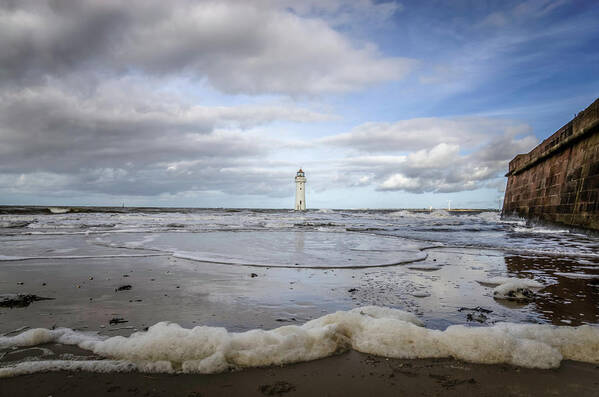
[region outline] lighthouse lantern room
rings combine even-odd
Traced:
[[[306,178],[303,170],[300,168],[295,177],[296,188],[295,203],[295,210],[305,210],[306,208],[305,190]]]

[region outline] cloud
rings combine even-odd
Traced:
[[[433,114],[441,108],[444,115],[471,111],[481,115],[501,114],[496,106],[529,106],[530,98],[541,98],[530,81],[555,81],[566,59],[586,57],[580,64],[590,66],[593,51],[572,52],[571,46],[579,37],[591,42],[594,13],[569,8],[574,17],[559,14],[561,1],[540,0],[472,9],[465,15],[461,4],[441,5],[433,10],[426,6],[374,0],[207,0],[53,1],[24,0],[0,2],[0,197],[28,194],[36,200],[47,196],[68,197],[145,196],[148,202],[158,198],[190,195],[262,195],[258,200],[293,195],[293,175],[299,165],[308,168],[312,191],[336,190],[354,200],[361,191],[366,201],[391,196],[371,191],[452,192],[482,188],[501,188],[508,161],[516,154],[530,150],[537,143],[527,123],[488,117],[415,118],[393,122],[380,122],[378,117]],[[357,95],[352,92],[378,84],[402,79],[414,72],[414,80]],[[540,125],[534,114],[547,105],[541,100],[538,108],[518,115]],[[334,109],[343,119],[327,113],[320,109]],[[399,54],[422,57],[418,63]],[[345,133],[322,138],[332,130]],[[347,196],[347,187],[360,187]],[[227,204],[240,205],[231,197]]]
[[[15,3],[10,2],[0,6],[0,82],[42,83],[47,76],[64,77],[75,72],[90,71],[111,75],[134,73],[164,77],[176,75],[198,80],[204,80],[223,92],[255,94],[272,93],[296,95],[352,91],[371,84],[403,78],[415,64],[411,59],[383,56],[372,42],[357,46],[347,37],[333,29],[327,21],[312,15],[304,16],[276,2],[216,1],[99,1],[84,0],[74,3],[66,1],[43,2],[26,1]],[[388,14],[394,7],[361,2],[361,9],[387,9]],[[334,2],[329,9],[338,14],[345,3]]]
[[[381,190],[402,190],[411,191],[415,189],[420,189],[420,183],[419,179],[407,177],[401,174],[397,173],[387,178],[381,185]]]
[[[296,101],[262,96],[258,101],[244,96],[207,98],[210,104],[224,99],[229,106],[200,105],[206,84],[226,93],[304,95],[357,90],[378,82],[402,78],[412,65],[412,60],[383,56],[372,42],[354,42],[348,34],[335,30],[328,17],[346,19],[370,10],[372,19],[383,20],[398,7],[364,1],[355,3],[342,1],[316,2],[303,10],[278,1],[105,1],[25,1],[0,3],[0,127],[0,176],[2,192],[71,196],[73,192],[136,196],[176,195],[186,191],[216,191],[234,194],[257,192],[274,197],[282,195],[297,164],[277,164],[271,160],[282,150],[310,149],[313,144],[307,140],[278,138],[274,132],[265,132],[267,126],[329,121],[336,116],[298,106]],[[266,163],[280,168],[264,170]]]
[[[175,97],[165,97],[123,81],[101,84],[92,96],[79,95],[53,87],[32,88],[3,92],[0,96],[0,138],[3,144],[0,148],[0,170],[20,172],[42,169],[49,171],[63,171],[85,167],[114,167],[130,162],[140,165],[173,159],[181,160],[205,156],[217,157],[258,155],[267,152],[267,145],[243,130],[281,120],[297,122],[327,121],[331,116],[292,106],[267,105],[209,106],[189,105]]]
[[[524,24],[545,17],[556,9],[567,4],[568,0],[529,0],[520,2],[515,6],[492,12],[482,19],[483,20],[474,26],[477,28],[502,28],[509,24]]]
[[[12,174],[4,174],[0,173],[0,190],[5,194],[38,194],[41,190],[52,196],[53,192],[59,191],[65,187],[75,182],[74,176],[66,175],[62,175],[50,172],[30,172],[32,173]]]
[[[403,4],[393,1],[381,2],[370,0],[305,0],[301,1],[291,0],[276,0],[279,5],[292,10],[299,15],[312,17],[316,16],[325,17],[328,22],[335,27],[339,26],[345,29],[351,29],[360,24],[368,25],[369,27],[386,24],[394,15],[402,11],[404,8]]]
[[[373,184],[378,191],[405,191],[414,193],[433,192],[454,192],[470,190],[486,187],[496,187],[505,182],[502,177],[506,170],[508,163],[516,154],[526,152],[536,145],[537,139],[530,135],[521,135],[531,130],[529,126],[505,120],[487,118],[437,119],[432,118],[400,121],[396,123],[368,123],[358,127],[350,132],[327,138],[323,141],[327,144],[350,148],[358,156],[349,156],[339,161],[339,169],[348,176],[350,186],[356,185],[353,181],[357,180]],[[373,152],[385,154],[363,154]]]
[[[277,122],[305,123],[330,120],[331,116],[289,104],[220,106],[203,106],[191,104],[178,95],[161,93],[134,79],[103,80],[91,94],[74,91],[58,82],[45,86],[2,90],[0,95],[0,180],[3,193],[39,194],[72,196],[72,192],[82,192],[121,195],[151,196],[165,193],[174,194],[193,189],[197,191],[212,190],[234,193],[255,191],[249,186],[260,177],[249,178],[248,169],[267,162],[270,153],[287,144],[263,133],[261,127]],[[266,195],[268,183],[280,183],[275,170],[261,175],[264,179],[256,184]],[[290,182],[294,166],[285,169]],[[280,195],[282,190],[271,189],[270,195]],[[237,166],[243,172],[233,173]]]
[[[462,148],[473,148],[488,137],[507,132],[511,134],[521,134],[531,132],[531,127],[525,124],[506,120],[486,118],[465,117],[452,119],[434,118],[421,118],[398,121],[393,123],[383,122],[369,122],[356,127],[351,131],[322,139],[321,142],[329,145],[349,147],[356,150],[370,152],[405,152],[430,148],[440,143],[458,145]]]
[[[451,144],[441,143],[428,150],[424,149],[408,154],[407,161],[412,168],[437,168],[451,165],[452,163],[459,154],[460,146],[456,144]]]

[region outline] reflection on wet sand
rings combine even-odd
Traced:
[[[579,325],[589,323],[597,323],[599,319],[599,264],[586,260],[582,263],[578,260],[570,258],[558,257],[538,257],[510,255],[505,257],[505,261],[508,272],[515,277],[529,277],[533,274],[535,279],[542,280],[549,285],[538,293],[538,297],[531,305],[541,318],[555,325]]]

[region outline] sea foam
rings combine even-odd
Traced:
[[[545,368],[559,367],[562,358],[599,364],[599,328],[587,325],[576,327],[558,327],[549,325],[500,323],[490,327],[449,326],[445,331],[427,329],[415,315],[400,310],[382,307],[369,306],[346,311],[339,311],[308,322],[300,326],[291,325],[269,330],[256,329],[240,333],[228,332],[225,328],[201,326],[188,329],[174,323],[162,322],[150,327],[147,331],[134,333],[128,337],[118,336],[108,338],[96,334],[79,332],[65,328],[53,330],[33,329],[11,337],[0,337],[0,348],[28,347],[48,343],[76,345],[101,357],[102,359],[71,363],[67,360],[21,362],[4,364],[0,369],[0,378],[54,370],[83,370],[105,372],[130,371],[178,373],[215,373],[235,369],[286,364],[323,358],[349,349],[380,356],[396,358],[427,358],[450,357],[471,362],[488,364],[503,363],[526,367]]]
[[[483,286],[490,286],[494,287],[493,292],[493,297],[496,299],[501,299],[521,301],[525,301],[532,300],[534,296],[534,291],[544,288],[544,285],[534,280],[525,278],[519,278],[499,277],[500,276],[476,281]]]
[[[539,289],[544,287],[544,285],[534,280],[526,278],[521,278],[505,277],[497,276],[493,277],[484,279],[476,280],[479,284],[486,286],[490,286],[495,287],[507,284],[511,284],[520,287]]]

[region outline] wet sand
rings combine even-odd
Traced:
[[[469,323],[462,307],[482,307],[491,311],[486,325],[499,321],[522,322],[544,322],[560,325],[596,324],[599,320],[599,267],[581,264],[568,258],[526,257],[490,250],[447,248],[427,249],[427,259],[416,264],[379,268],[354,269],[256,268],[205,263],[166,256],[111,258],[41,259],[22,261],[2,261],[0,268],[0,294],[33,294],[54,300],[34,302],[23,308],[0,308],[0,335],[24,326],[50,328],[54,326],[99,332],[108,335],[126,335],[161,321],[173,321],[187,328],[199,325],[222,326],[231,331],[243,331],[256,328],[269,329],[288,324],[300,324],[328,313],[360,306],[373,305],[399,308],[417,314],[429,328],[443,329],[452,324]],[[524,278],[533,276],[546,285],[534,302],[520,304],[492,299],[492,288],[479,284],[476,280],[503,275]],[[112,318],[122,318],[128,322],[117,327],[109,325]],[[571,274],[584,272],[589,278],[572,278]],[[131,285],[131,290],[115,291],[123,285]]]
[[[584,265],[566,258],[524,257],[491,250],[455,248],[427,249],[427,259],[418,263],[423,267],[405,265],[378,269],[325,269],[254,268],[243,266],[225,266],[164,256],[113,258],[46,259],[3,262],[0,268],[0,293],[27,293],[55,299],[35,302],[23,308],[0,308],[0,335],[22,327],[66,327],[108,335],[128,335],[160,321],[174,321],[185,327],[200,325],[222,326],[231,331],[243,331],[255,328],[270,329],[289,324],[298,325],[327,313],[367,305],[397,307],[417,314],[429,328],[444,329],[451,324],[489,325],[499,321],[542,322],[565,325],[596,323],[599,317],[598,292],[594,279],[574,278],[566,276],[583,270]],[[500,365],[479,365],[448,359],[399,360],[382,358],[351,351],[344,354],[315,361],[271,368],[252,368],[237,372],[208,375],[182,375],[127,373],[54,372],[0,379],[0,396],[116,396],[311,395],[349,396],[356,395],[455,395],[524,396],[559,395],[596,396],[599,392],[599,366],[565,360],[558,369],[542,370]],[[476,279],[507,274],[525,278],[533,274],[549,286],[534,303],[510,304],[492,299],[492,289],[477,283]],[[487,323],[467,322],[468,311],[460,311],[460,307],[483,307],[490,310]],[[18,353],[0,358],[4,362],[20,358]],[[122,318],[127,323],[109,324],[113,318]],[[598,268],[592,267],[587,273],[595,277]],[[131,289],[116,291],[122,285],[131,285]]]
[[[0,396],[137,396],[181,396],[188,397],[211,396],[436,396],[597,396],[599,388],[599,366],[564,360],[560,368],[551,370],[528,369],[502,365],[477,365],[449,359],[429,359],[405,360],[381,358],[351,351],[340,355],[320,360],[279,367],[246,369],[242,371],[210,375],[169,375],[165,374],[60,372],[38,374],[0,380]]]

